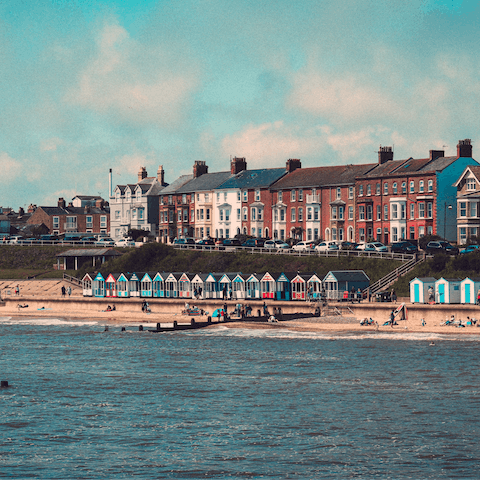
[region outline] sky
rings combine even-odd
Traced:
[[[145,166],[149,176],[155,176],[159,165],[164,166],[166,182],[173,182],[179,175],[191,173],[195,160],[205,160],[211,172],[229,170],[230,157],[246,157],[248,169],[283,167],[288,158],[300,158],[303,167],[376,162],[379,146],[393,146],[395,159],[426,158],[430,149],[440,149],[453,156],[459,139],[472,138],[474,159],[480,124],[480,1],[388,0],[156,0],[2,0],[0,8],[0,207],[54,206],[60,196],[69,201],[76,195],[109,195],[108,171],[113,170],[113,185],[136,182],[139,168]]]

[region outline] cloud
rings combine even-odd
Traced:
[[[2,167],[2,174],[0,177],[0,182],[4,184],[9,184],[16,179],[23,176],[23,167],[22,163],[15,159],[11,157],[5,152],[0,152],[0,164]]]
[[[76,86],[68,91],[65,97],[66,102],[112,117],[119,121],[135,124],[153,124],[166,126],[177,125],[183,118],[192,96],[198,85],[198,74],[196,62],[176,55],[175,49],[164,46],[142,44],[132,39],[124,28],[117,24],[111,22],[104,25],[97,40],[95,55],[79,74]]]

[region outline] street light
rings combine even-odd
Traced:
[[[446,239],[446,224],[447,202],[444,202],[444,235],[443,237],[445,241]],[[451,210],[453,209],[452,205],[448,205],[448,209]]]

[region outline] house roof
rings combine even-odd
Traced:
[[[102,248],[98,249],[92,248],[90,249],[71,249],[56,255],[58,257],[84,257],[105,256],[121,256],[121,253],[111,248]]]
[[[189,193],[194,192],[207,191],[212,190],[220,185],[234,175],[231,172],[227,171],[225,172],[221,172],[207,173],[200,176],[192,179],[179,188],[176,193]]]
[[[92,206],[88,207],[88,211],[83,207],[69,207],[67,206],[64,208],[56,206],[52,207],[46,206],[41,206],[36,208],[43,210],[46,214],[50,216],[69,215],[80,215],[89,214],[87,215],[96,214],[109,214],[110,208],[108,207],[100,208]]]
[[[189,174],[191,175],[183,175],[179,177],[173,182],[161,190],[161,195],[177,193],[178,188],[179,189],[193,178],[193,174]]]
[[[326,276],[331,275],[335,277],[338,282],[369,282],[369,278],[363,270],[354,270],[348,271],[332,271],[328,272]]]
[[[234,189],[262,188],[268,187],[286,174],[286,170],[283,168],[278,168],[274,169],[243,170],[217,187],[217,189]]]
[[[307,168],[299,168],[280,179],[271,186],[272,190],[278,190],[294,188],[300,188],[326,186],[333,185],[337,186],[355,183],[355,178],[372,169],[373,164],[361,164],[357,165],[349,165],[327,166]]]

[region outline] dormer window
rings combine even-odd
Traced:
[[[472,191],[476,190],[476,183],[474,178],[467,178],[467,183],[466,181],[467,189],[467,190]]]

